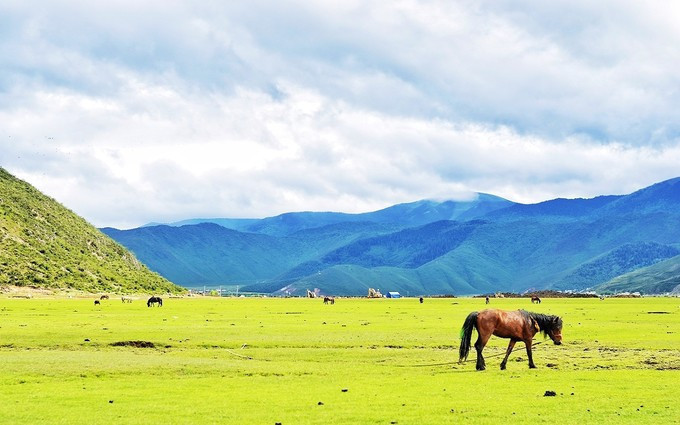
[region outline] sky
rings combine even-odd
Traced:
[[[167,222],[196,217],[265,217],[291,211],[364,212],[422,199],[472,200],[475,192],[490,193],[516,202],[531,203],[559,197],[570,198],[629,193],[680,173],[680,3],[661,1],[422,1],[400,0],[376,1],[225,1],[119,0],[114,2],[3,0],[0,4],[0,166],[33,185],[99,227],[131,228],[150,222]]]

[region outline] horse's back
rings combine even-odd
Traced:
[[[523,339],[524,337],[525,320],[522,314],[519,310],[512,311],[508,311],[497,309],[488,309],[478,312],[478,326],[484,328],[489,332],[496,336],[504,338]]]

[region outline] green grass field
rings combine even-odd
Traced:
[[[92,299],[4,299],[0,300],[0,423],[60,423],[269,424],[334,423],[353,424],[498,423],[502,422],[578,424],[591,423],[678,423],[680,419],[680,298],[617,299],[546,299],[541,305],[531,305],[528,299],[493,299],[490,307],[508,309],[522,308],[564,317],[564,345],[556,346],[548,340],[535,347],[534,356],[538,369],[528,369],[524,345],[518,343],[505,371],[498,368],[508,340],[493,337],[486,349],[487,371],[474,371],[474,349],[468,363],[456,364],[460,327],[468,312],[485,308],[483,299],[426,299],[422,306],[417,299],[382,300],[340,299],[332,306],[313,299],[204,299],[200,298],[166,299],[163,308],[147,308],[143,299],[127,305],[114,298],[95,308]],[[150,341],[155,348],[110,345],[131,340]],[[556,391],[556,397],[543,397],[546,390]]]

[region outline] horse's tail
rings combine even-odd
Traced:
[[[467,317],[461,329],[460,335],[461,341],[459,351],[460,356],[459,358],[459,362],[466,361],[470,350],[471,344],[472,329],[477,327],[477,320],[478,312],[471,312]]]

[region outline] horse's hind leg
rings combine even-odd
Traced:
[[[482,351],[491,335],[483,335],[480,333],[477,340],[474,345],[477,352],[477,356],[476,369],[480,371],[485,369],[485,361],[482,354]]]
[[[508,358],[512,351],[516,342],[514,339],[511,339],[508,346],[505,357],[504,358],[500,366],[501,371],[506,369],[506,365]]]

